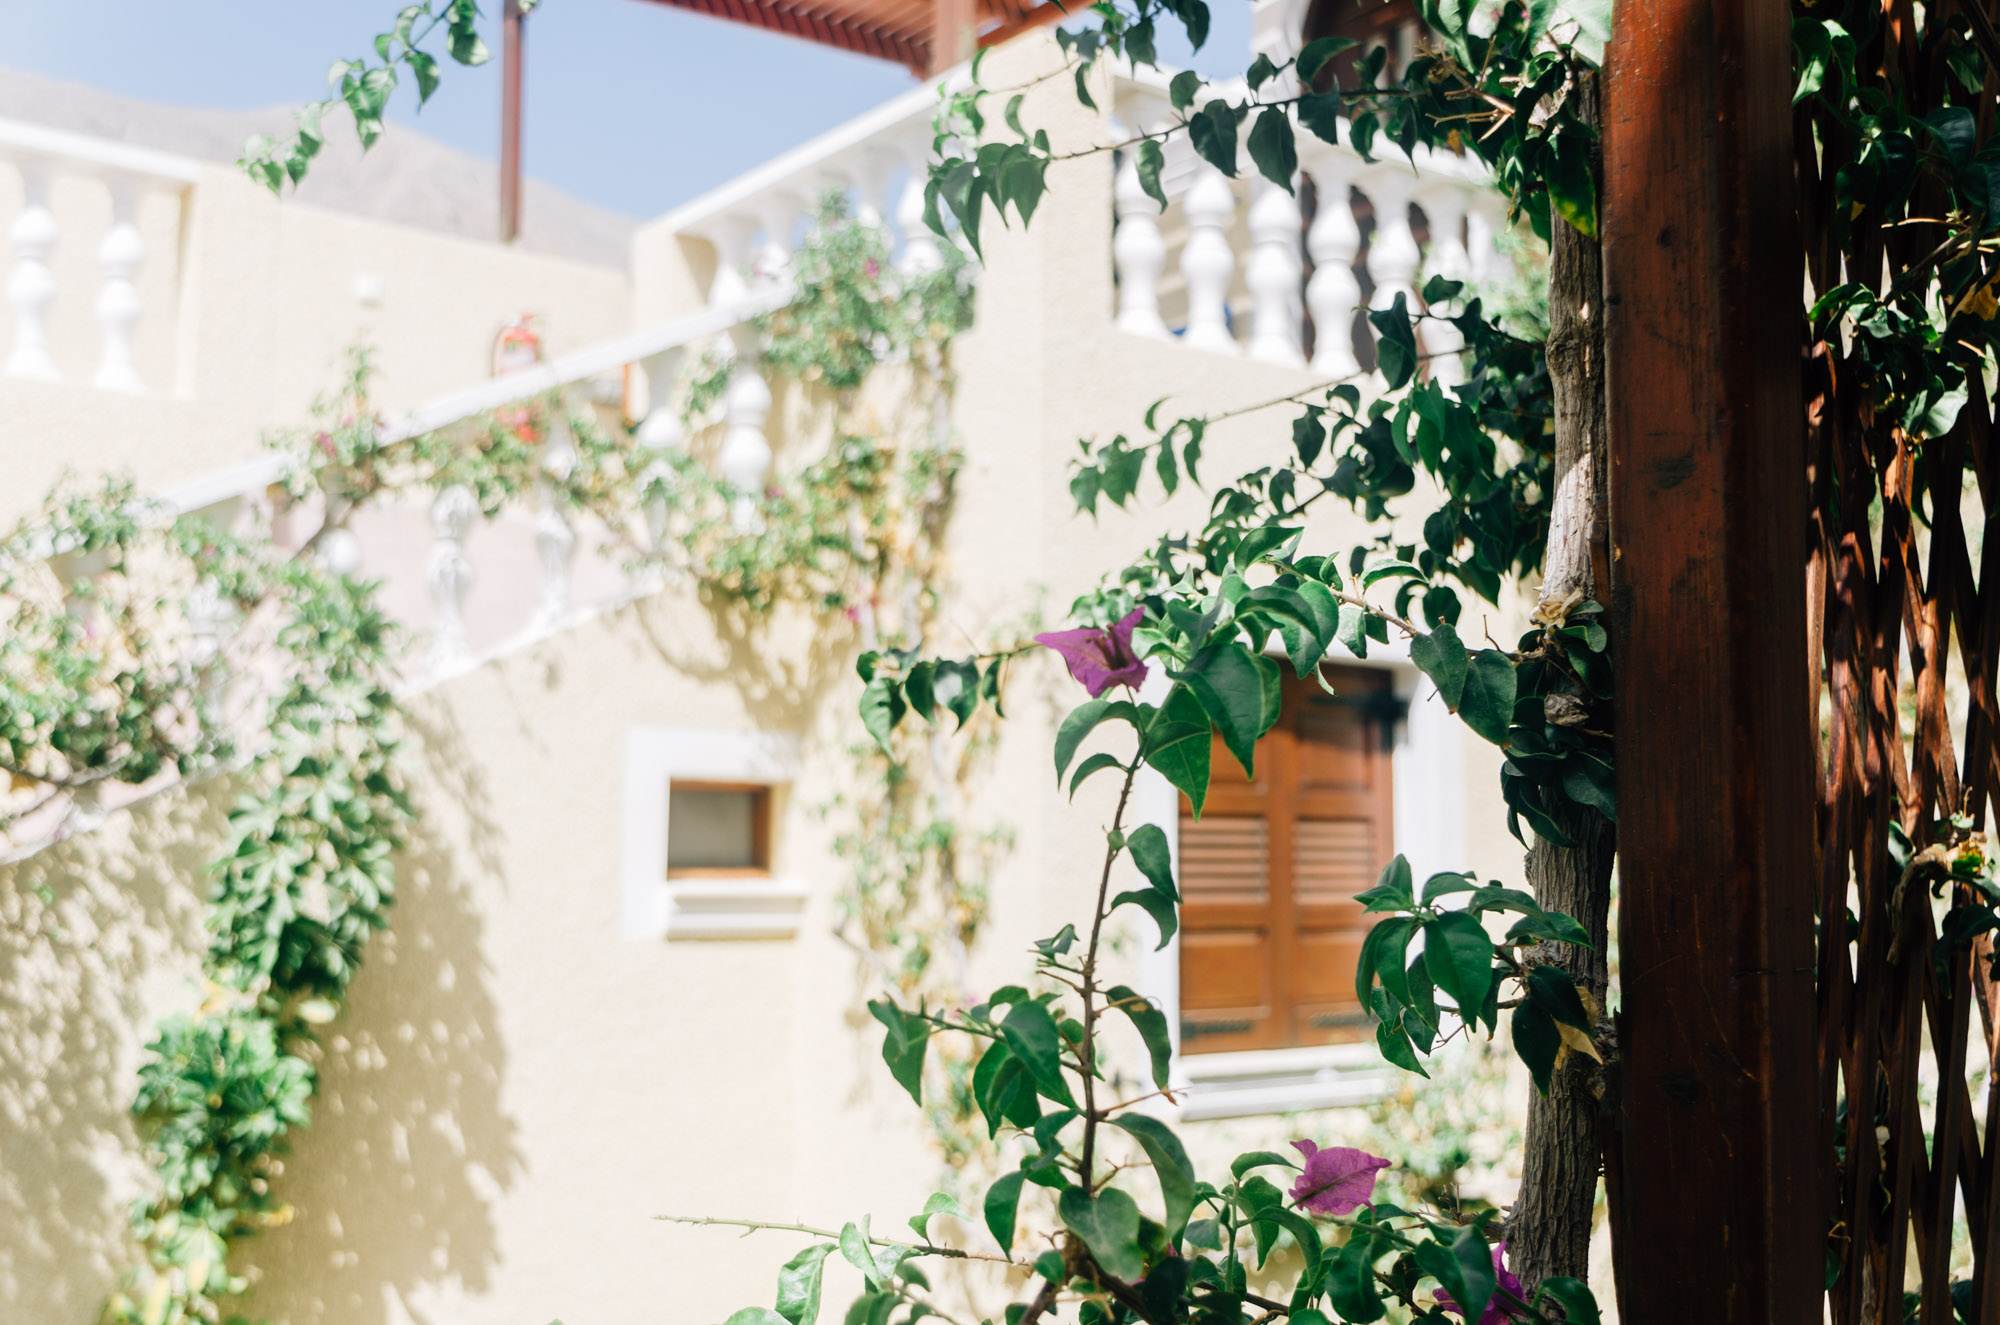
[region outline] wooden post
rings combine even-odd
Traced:
[[[500,181],[500,239],[510,243],[517,238],[520,230],[522,157],[521,150],[523,75],[525,23],[518,0],[505,0],[503,25],[503,94]]]
[[[976,47],[976,19],[975,0],[933,0],[933,16],[927,77],[937,77],[971,57]]]
[[[1821,1320],[1824,1218],[1817,1173],[1831,1158],[1815,1102],[1812,787],[1805,588],[1807,494],[1800,385],[1802,260],[1793,193],[1789,16],[1783,0],[1650,0],[1618,6],[1605,86],[1603,222],[1617,665],[1622,1006],[1619,1134],[1609,1160],[1623,1325],[1679,1325],[1691,1319],[1745,1325],[1816,1325]]]

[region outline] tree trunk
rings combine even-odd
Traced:
[[[1541,597],[1545,605],[1570,597],[1598,598],[1609,586],[1605,440],[1606,411],[1600,243],[1557,219],[1552,222],[1548,364],[1554,401],[1555,486]],[[1586,1277],[1601,1150],[1598,1121],[1605,1080],[1603,1069],[1587,1056],[1571,1053],[1553,1075],[1548,1096],[1531,1096],[1527,1120],[1523,1180],[1511,1223],[1509,1255],[1516,1273],[1530,1290],[1550,1276]],[[1557,820],[1574,845],[1563,847],[1537,839],[1526,858],[1529,882],[1543,907],[1571,915],[1588,931],[1593,948],[1546,944],[1536,956],[1562,966],[1588,992],[1603,1027],[1608,974],[1606,956],[1610,881],[1615,848],[1614,828],[1594,811],[1579,809]],[[1576,91],[1584,117],[1595,125],[1599,116],[1599,87],[1593,76]],[[1599,1034],[1600,1049],[1608,1052],[1610,1035]]]

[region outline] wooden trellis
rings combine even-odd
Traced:
[[[1809,560],[1814,697],[1821,715],[1819,775],[1819,1098],[1839,1161],[1828,1169],[1834,1252],[1844,1266],[1831,1294],[1835,1325],[1903,1321],[1905,1284],[1919,1285],[1921,1325],[1950,1325],[1954,1222],[1962,1220],[1975,1259],[1970,1320],[2000,1321],[2000,1218],[1996,1218],[2000,1092],[1988,1092],[1984,1119],[1976,1119],[1967,1073],[1971,1020],[1977,1006],[1984,1066],[1993,1065],[1996,989],[1990,979],[1991,937],[1941,946],[1934,910],[1974,904],[1974,888],[1949,879],[1951,857],[1969,847],[2000,785],[1995,669],[2000,653],[2000,540],[1966,528],[1960,512],[1968,494],[1983,512],[1999,497],[1991,404],[1978,385],[1949,433],[1918,445],[1885,420],[1861,430],[1842,423],[1868,415],[1841,395],[1857,390],[1836,345],[1820,345],[1809,371],[1812,547]],[[1815,265],[1816,285],[1840,278]],[[1892,825],[1907,842],[1892,849]],[[1892,263],[1923,257],[1892,252]]]

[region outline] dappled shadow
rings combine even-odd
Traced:
[[[486,844],[495,840],[470,761],[459,756],[450,731],[425,728],[422,749],[432,780],[419,808],[418,828],[398,863],[399,892],[391,931],[375,939],[344,1016],[330,1028],[312,1129],[300,1137],[279,1184],[298,1217],[247,1245],[242,1261],[256,1267],[258,1283],[246,1305],[255,1315],[298,1325],[380,1325],[427,1319],[421,1307],[431,1288],[447,1284],[472,1295],[487,1290],[500,1258],[492,1205],[524,1169],[515,1124],[502,1108],[501,1088],[506,1066],[471,870],[495,868]],[[447,832],[439,818],[460,820],[467,833]]]
[[[131,1205],[150,1185],[130,1114],[142,1050],[160,1017],[196,1004],[207,863],[225,838],[224,811],[233,789],[220,781],[164,793],[116,815],[97,831],[56,845],[0,870],[0,1307],[8,1320],[82,1325],[96,1318],[106,1296],[139,1253],[129,1234]]]

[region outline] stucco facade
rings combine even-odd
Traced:
[[[654,1222],[663,1213],[898,1226],[941,1180],[920,1119],[882,1069],[868,972],[831,932],[840,874],[819,809],[840,789],[858,689],[849,623],[788,616],[761,634],[740,634],[680,587],[667,587],[493,659],[413,696],[407,767],[422,813],[390,935],[378,939],[325,1055],[323,1093],[279,1180],[298,1214],[248,1246],[256,1314],[293,1325],[706,1322],[770,1297],[773,1275],[800,1240]],[[254,458],[261,429],[298,421],[344,345],[363,337],[380,346],[384,404],[400,407],[485,378],[493,331],[521,311],[541,314],[559,351],[698,312],[721,263],[714,245],[666,221],[638,233],[628,275],[280,204],[223,170],[204,170],[178,215],[148,202],[141,217],[156,251],[179,253],[178,285],[148,295],[179,330],[144,329],[139,347],[153,394],[111,397],[82,384],[0,381],[5,515],[29,508],[58,470],[130,469],[150,491]],[[0,870],[0,1316],[55,1324],[90,1321],[124,1258],[126,1209],[145,1177],[126,1110],[142,1042],[157,1014],[196,1001],[201,875],[229,790],[216,781],[155,796],[96,830]],[[1074,514],[1066,473],[1077,440],[1131,430],[1160,395],[1192,414],[1284,397],[1324,380],[1313,371],[1126,333],[1114,326],[1113,170],[1097,156],[1057,165],[1031,228],[988,226],[975,326],[957,341],[952,424],[967,457],[949,536],[949,617],[975,636],[1040,602],[1058,607],[1162,532],[1199,523],[1207,499],[1198,489],[1091,519]],[[773,834],[778,873],[805,886],[804,912],[790,937],[691,941],[631,933],[628,888],[630,742],[644,731],[790,741]],[[1086,907],[1109,805],[1102,787],[1067,801],[1049,775],[1053,729],[1081,694],[1050,657],[1023,666],[975,816],[1012,827],[971,981],[986,988],[1023,975],[1026,946]],[[1390,658],[1414,711],[1396,734],[1396,842],[1424,868],[1470,868],[1516,880],[1521,853],[1502,826],[1494,754],[1451,724],[1412,670]],[[1196,1154],[1352,1129],[1352,1108],[1292,1120],[1259,1112],[1182,1126]],[[1284,414],[1222,422],[1209,433],[1205,471],[1232,475],[1278,455]],[[1135,985],[1174,1012],[1174,953],[1153,954],[1149,921],[1128,910],[1114,958]],[[1062,142],[1104,141],[1108,129],[1057,81],[1036,90],[1023,117]],[[1038,35],[996,51],[985,67],[990,85],[1021,83],[1055,57]],[[1315,515],[1311,537],[1344,549],[1360,532],[1350,514]],[[81,320],[51,334],[60,357],[87,363],[91,328]],[[1140,812],[1174,830],[1173,796],[1158,781],[1141,788]],[[782,399],[771,435],[781,469],[815,443],[786,433]],[[534,587],[489,567],[486,590],[529,601]],[[1367,1089],[1367,1050],[1334,1065]],[[57,194],[84,232],[89,196]],[[0,217],[19,203],[0,170]],[[836,1259],[829,1300],[852,1284]]]

